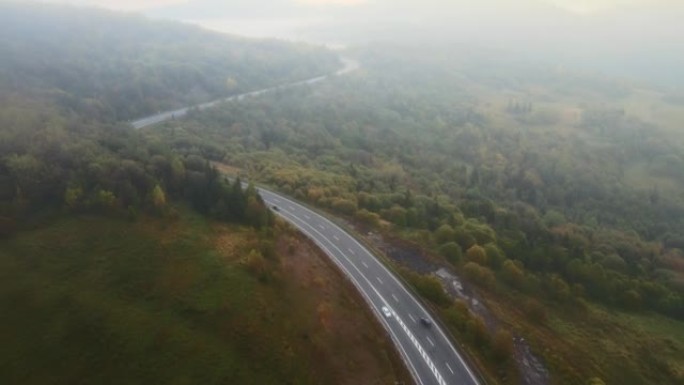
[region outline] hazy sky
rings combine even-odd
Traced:
[[[392,1],[374,0],[276,0],[246,1],[240,0],[218,1],[195,0],[66,0],[43,0],[48,2],[98,6],[122,10],[147,10],[175,4],[184,3],[188,5],[213,3],[216,11],[220,13],[224,11],[229,12],[232,8],[241,7],[246,4],[250,4],[255,9],[263,9],[264,4],[278,4],[289,3],[290,5],[320,8],[360,7],[371,6],[380,3],[390,4],[398,2],[403,3],[412,3],[419,7],[453,8],[455,6],[475,6],[483,2],[482,0],[430,0],[426,1],[416,0],[396,0]],[[590,13],[599,11],[638,6],[651,6],[674,5],[680,4],[682,0],[539,0],[536,2],[552,4],[571,11],[581,13]],[[489,0],[495,3],[506,4],[534,3],[536,1],[518,0]],[[229,16],[219,14],[216,16]]]
[[[650,52],[661,50],[669,55],[671,51],[684,52],[684,0],[42,0],[47,2],[92,5],[121,10],[140,11],[150,16],[189,21],[220,31],[256,36],[272,36],[308,39],[337,43],[358,42],[360,37],[396,37],[403,40],[416,36],[460,39],[469,43],[502,47],[515,47],[535,53],[554,50],[587,57],[600,54],[607,50],[616,55],[642,50]]]
[[[150,16],[192,22],[215,30],[248,36],[289,38],[329,43],[353,44],[373,40],[413,41],[438,40],[505,51],[523,58],[563,64],[578,65],[627,73],[680,74],[684,81],[684,0],[40,0],[46,2],[98,6],[112,9],[141,12]]]

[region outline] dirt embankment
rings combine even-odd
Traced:
[[[309,302],[315,310],[317,325],[309,336],[317,354],[318,362],[334,372],[339,384],[347,385],[370,384],[413,384],[412,380],[384,330],[377,321],[353,286],[321,251],[302,235],[291,232],[277,238],[276,248],[281,256],[281,265],[283,276],[294,295],[301,296],[301,300]]]
[[[421,274],[433,274],[439,279],[445,290],[452,298],[464,301],[467,305],[470,311],[482,318],[491,334],[495,333],[500,328],[504,327],[502,322],[492,313],[470,285],[459,277],[449,266],[434,259],[419,249],[399,240],[387,239],[381,235],[367,232],[366,240],[383,253],[397,263]],[[515,358],[520,375],[520,385],[550,385],[550,375],[542,360],[533,353],[528,343],[520,336],[513,336]]]

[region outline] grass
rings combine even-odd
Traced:
[[[553,384],[586,384],[589,379],[595,377],[603,379],[606,384],[674,384],[682,384],[684,380],[684,330],[681,322],[652,313],[628,313],[585,302],[578,305],[561,306],[557,304],[546,304],[547,321],[541,323],[531,319],[514,304],[524,302],[515,294],[484,294],[487,298],[487,304],[496,316],[524,336],[539,355],[543,357],[551,372]]]
[[[397,358],[379,327],[334,270],[324,265],[303,270],[315,272],[326,283],[326,293],[313,293],[301,284],[307,280],[280,264],[287,258],[284,251],[276,250],[276,257],[265,262],[270,274],[266,277],[246,268],[244,258],[265,236],[250,229],[208,222],[184,210],[176,221],[142,218],[135,223],[99,217],[63,218],[39,229],[22,233],[0,243],[0,335],[4,336],[0,356],[0,384],[274,384],[359,383],[352,368],[369,377],[369,383],[385,383],[405,378]],[[276,244],[296,243],[292,251],[311,264],[320,259],[312,247],[296,241],[296,236],[280,230]],[[346,327],[345,331],[330,330],[330,325]],[[337,321],[323,323],[322,314]]]

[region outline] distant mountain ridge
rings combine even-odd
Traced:
[[[162,110],[209,101],[215,98],[303,79],[329,72],[339,65],[336,55],[324,49],[302,44],[293,44],[271,40],[253,40],[225,35],[171,21],[150,21],[141,16],[120,14],[97,9],[30,4],[4,3],[0,5],[0,51],[0,89],[15,91],[44,89],[59,93],[62,105],[80,112],[86,111],[104,120],[126,120]]]

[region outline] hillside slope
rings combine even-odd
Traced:
[[[5,336],[0,353],[0,382],[7,384],[194,384],[388,384],[406,377],[389,340],[365,307],[362,300],[315,248],[285,226],[276,226],[271,237],[250,228],[211,222],[183,208],[175,220],[144,217],[134,222],[117,219],[88,216],[67,217],[0,242],[0,333]]]
[[[203,102],[219,97],[308,78],[333,71],[339,65],[336,56],[325,50],[305,45],[298,45],[270,40],[257,41],[219,34],[175,22],[150,21],[141,17],[85,8],[10,3],[0,3],[0,57],[0,87],[4,92],[41,90],[56,96],[65,108],[103,120],[127,120],[160,111]]]
[[[684,106],[660,90],[594,74],[536,65],[492,53],[434,44],[421,46],[376,46],[357,50],[363,70],[318,86],[226,105],[144,132],[150,140],[159,140],[185,154],[212,149],[213,159],[276,189],[357,223],[365,233],[381,234],[399,250],[396,260],[420,272],[434,273],[441,266],[477,288],[480,305],[469,306],[475,317],[467,317],[467,305],[441,298],[439,282],[416,278],[414,285],[442,311],[453,332],[476,351],[491,373],[506,385],[520,383],[511,359],[513,336],[523,337],[548,366],[552,383],[585,385],[594,376],[618,384],[680,384],[684,375],[681,342],[669,331],[682,328],[684,317],[684,183],[681,121]]]
[[[312,245],[274,219],[253,188],[227,183],[209,163],[204,150],[186,156],[122,123],[123,119],[240,90],[256,88],[319,74],[338,64],[335,56],[326,51],[283,43],[229,38],[173,23],[154,23],[139,18],[92,10],[43,6],[22,6],[0,4],[0,187],[0,335],[0,384],[360,384],[382,384],[411,381],[383,331],[353,289]]]

